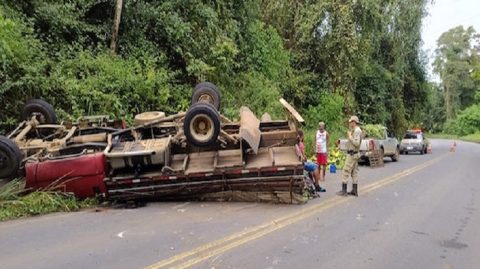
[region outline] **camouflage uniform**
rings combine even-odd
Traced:
[[[347,156],[342,175],[342,183],[347,184],[349,177],[352,177],[353,184],[357,184],[358,180],[357,178],[358,172],[358,161],[360,157],[359,151],[362,138],[362,133],[361,129],[357,126],[353,131],[352,138],[354,139],[349,139]]]

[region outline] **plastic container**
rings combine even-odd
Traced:
[[[336,171],[337,169],[335,164],[333,162],[330,166],[330,173],[336,173]]]

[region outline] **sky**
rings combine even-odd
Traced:
[[[445,32],[454,27],[461,25],[465,27],[473,26],[477,32],[480,32],[480,0],[435,0],[433,4],[429,4],[427,9],[429,14],[424,18],[422,31],[423,47],[424,50],[430,58],[432,60],[436,46],[436,42],[443,32]],[[432,71],[431,64],[429,64],[429,75],[432,80],[437,80],[436,76],[432,75]]]

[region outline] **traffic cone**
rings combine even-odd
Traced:
[[[455,140],[450,148],[450,152],[455,152],[456,148],[456,142]]]

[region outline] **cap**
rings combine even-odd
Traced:
[[[351,116],[349,120],[349,122],[352,122],[353,121],[357,123],[358,125],[360,122],[357,116]]]
[[[318,124],[319,126],[323,125],[321,126],[325,126],[325,123],[322,121],[321,120]]]

